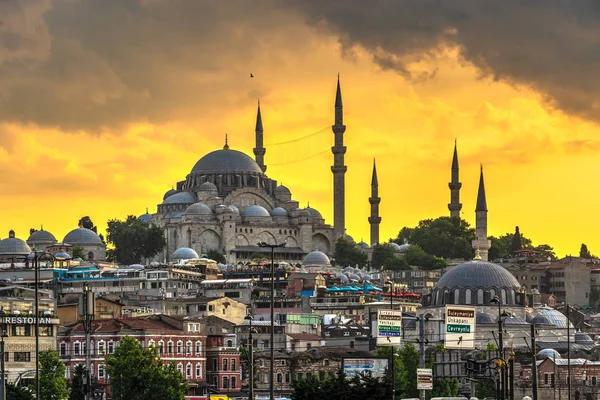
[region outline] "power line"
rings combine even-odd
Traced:
[[[323,151],[322,151],[307,157],[302,158],[286,162],[271,164],[268,165],[272,166],[277,166],[286,165],[303,161],[313,158],[326,153],[330,151],[328,149]]]
[[[286,141],[274,143],[269,143],[264,146],[266,147],[270,147],[275,146],[292,143],[314,136],[323,132],[331,128],[328,126],[323,128],[318,131],[311,133],[307,135],[296,138]]]

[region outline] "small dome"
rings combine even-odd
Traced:
[[[399,250],[402,252],[404,252],[408,250],[411,246],[411,245],[407,243],[403,243],[405,244],[399,245]]]
[[[276,195],[290,195],[291,197],[291,192],[287,187],[283,185],[280,185],[276,187],[275,192]]]
[[[394,251],[401,251],[401,246],[394,242],[390,242],[389,244],[388,242],[388,246],[393,248]]]
[[[187,192],[179,192],[177,193],[172,195],[165,199],[162,204],[192,204],[196,202],[196,198],[191,193]]]
[[[152,218],[152,214],[149,214],[147,210],[146,209],[146,213],[139,216],[138,219],[141,222],[146,224],[151,222]]]
[[[548,318],[543,315],[538,315],[531,319],[530,323],[534,325],[553,325],[553,324]]]
[[[182,247],[178,249],[173,253],[172,258],[176,260],[194,259],[198,259],[199,258],[198,253],[194,250],[190,248],[186,247]]]
[[[233,211],[235,213],[239,215],[240,213],[239,208],[234,205],[229,205],[229,206]]]
[[[492,324],[496,323],[496,321],[493,316],[488,313],[484,312],[477,312],[476,317],[476,324]]]
[[[212,183],[207,181],[207,182],[202,183],[198,188],[199,191],[218,191],[217,186]]]
[[[559,311],[548,307],[549,308],[542,308],[542,315],[548,318],[552,324],[559,328],[567,328],[568,321],[566,316]],[[573,324],[569,322],[570,327],[573,328]]]
[[[581,332],[578,332],[574,334],[575,343],[594,343],[594,342],[590,336],[585,333]]]
[[[70,260],[71,258],[71,256],[69,254],[62,250],[59,250],[58,252],[54,254],[54,258],[57,260]]]
[[[27,240],[28,243],[32,244],[49,242],[52,243],[56,243],[57,241],[53,234],[49,232],[42,229],[36,231],[31,234]]]
[[[164,194],[163,199],[164,200],[165,200],[169,197],[177,193],[179,193],[174,189],[170,189]]]
[[[369,281],[369,282],[373,280],[372,276],[368,274],[366,274],[363,276],[363,280],[365,281]]]
[[[339,278],[340,282],[343,283],[349,283],[349,278],[345,275],[341,275]]]
[[[213,213],[211,208],[205,204],[201,203],[195,203],[189,206],[188,206],[184,213],[184,215],[212,215]]]
[[[306,207],[304,210],[308,211],[313,218],[318,219],[323,219],[323,218],[319,211],[315,209],[310,207]]]
[[[560,359],[562,358],[559,352],[553,349],[548,348],[540,350],[537,354],[537,358],[545,358]]]
[[[271,215],[274,217],[287,217],[288,215],[288,214],[287,210],[281,207],[277,207],[272,210]]]
[[[15,232],[11,230],[9,233],[9,237],[4,239],[0,241],[0,254],[15,255],[27,255],[31,253],[31,250],[28,244],[23,240],[15,237]]]
[[[304,266],[305,265],[311,265],[330,266],[331,264],[330,260],[326,254],[320,251],[313,251],[306,256],[303,261]]]
[[[143,269],[145,268],[144,265],[140,264],[132,264],[127,267],[127,268],[134,269]]]
[[[310,217],[312,216],[309,210],[307,209],[302,209],[299,214],[300,217]]]
[[[351,243],[355,243],[355,241],[352,236],[351,236],[347,234],[345,234],[344,237],[345,240]]]
[[[371,247],[365,242],[363,241],[360,242],[356,245],[362,249],[367,249]]]
[[[82,228],[77,228],[69,232],[63,239],[63,243],[74,245],[103,245],[102,241],[98,235],[93,231],[89,229],[80,227]]]
[[[242,213],[242,217],[270,217],[270,215],[268,211],[263,207],[258,205],[253,205],[247,207],[243,209]]]

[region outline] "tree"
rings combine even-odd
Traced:
[[[334,253],[335,264],[339,266],[354,266],[363,267],[367,266],[368,262],[368,257],[366,253],[357,247],[351,242],[344,238],[340,238],[336,241]]]
[[[292,383],[293,392],[292,397],[296,400],[312,400],[316,399],[339,400],[370,400],[389,399],[391,396],[390,385],[387,378],[380,379],[369,375],[356,375],[349,380],[341,370],[336,376],[326,378],[321,380],[314,375],[311,375],[304,379],[294,380]]]
[[[399,233],[396,242],[402,244],[405,240],[414,245],[418,245],[427,253],[439,257],[447,259],[472,259],[474,255],[474,251],[472,248],[472,240],[476,239],[475,231],[466,221],[459,218],[439,217],[440,218],[423,220],[414,228],[403,228]]]
[[[521,250],[523,245],[521,241],[521,236],[520,231],[518,226],[517,227],[516,225],[515,232],[512,237],[511,242],[510,248],[510,252],[513,253],[519,250]]]
[[[445,267],[448,265],[445,259],[438,257],[432,255],[427,253],[419,246],[413,244],[405,251],[404,256],[406,261],[408,265],[421,267],[428,270],[435,269],[440,269]]]
[[[376,244],[373,248],[371,263],[371,267],[381,269],[386,261],[391,258],[395,257],[394,250],[387,244]]]
[[[208,258],[213,260],[221,264],[226,264],[226,260],[224,255],[220,252],[216,250],[209,250],[207,254]]]
[[[34,394],[31,389],[23,386],[19,386],[15,384],[10,383],[6,383],[6,400],[34,400],[35,398]]]
[[[404,380],[406,383],[402,397],[405,398],[419,398],[419,391],[417,388],[417,370],[419,367],[419,354],[413,343],[406,343],[399,351],[399,357],[404,368]]]
[[[409,265],[404,257],[400,257],[392,256],[392,257],[385,260],[383,264],[383,269],[389,271],[398,271],[411,269]]]
[[[593,257],[589,251],[587,246],[586,244],[582,244],[580,250],[580,257],[588,259],[594,258]]]
[[[56,351],[45,351],[39,353],[40,371],[40,399],[45,400],[62,400],[66,399],[68,395],[67,382],[65,376],[66,370],[66,366],[60,359]]]
[[[97,228],[92,221],[89,216],[85,216],[81,218],[78,223],[78,226],[84,228],[89,229],[97,233]]]
[[[437,379],[434,379],[433,385],[433,389],[430,397],[457,397],[459,389],[459,381],[456,379],[446,379],[441,378]],[[476,391],[477,395],[480,394]]]
[[[517,232],[517,228],[514,233],[509,233],[497,237],[491,236],[487,238],[491,241],[491,248],[489,249],[488,258],[493,261],[499,259],[512,257],[513,247],[517,247],[517,242],[513,238]],[[552,247],[547,244],[541,244],[535,247],[532,243],[532,240],[526,237],[518,229],[518,234],[520,245],[520,249],[527,249],[537,251],[540,258],[545,259],[549,258],[552,260],[556,260],[556,255]]]
[[[85,400],[85,395],[83,389],[84,382],[86,369],[83,364],[79,364],[74,367],[73,372],[73,376],[70,389],[70,393],[69,400]]]
[[[132,264],[141,262],[143,259],[152,258],[163,250],[166,245],[166,241],[162,229],[152,224],[147,224],[140,221],[137,217],[130,215],[123,221],[114,219],[108,221],[107,236],[107,241],[115,247],[109,250],[108,255],[111,261],[116,261],[122,264]]]
[[[490,379],[486,379],[482,381],[475,384],[475,395],[479,398],[495,398],[497,394],[496,390],[496,386],[493,380]]]
[[[126,398],[130,400],[183,400],[188,386],[184,379],[182,374],[178,371],[173,363],[166,365],[158,356],[157,349],[151,347],[143,348],[140,342],[134,338],[126,336],[120,342],[114,353],[106,357],[106,372],[111,377],[110,388],[114,398]]]
[[[72,257],[75,258],[80,258],[83,260],[87,260],[84,249],[82,247],[78,246],[74,246],[72,250]]]

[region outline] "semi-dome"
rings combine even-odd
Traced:
[[[299,215],[301,217],[310,217],[312,216],[309,210],[305,209],[301,209],[303,210],[300,210]]]
[[[226,148],[211,152],[202,157],[194,166],[191,172],[193,174],[203,174],[222,173],[241,172],[263,174],[263,172],[259,165],[249,156],[239,151]]]
[[[9,237],[4,239],[0,241],[0,254],[15,255],[27,255],[31,253],[31,249],[27,243],[23,240],[15,237],[15,232],[11,230],[9,233]]]
[[[44,243],[48,242],[52,243],[56,243],[57,241],[53,234],[49,232],[42,229],[41,230],[37,230],[32,233],[31,234],[27,240],[27,243],[31,243],[33,244],[40,243]]]
[[[288,215],[288,214],[287,210],[281,207],[277,207],[272,210],[271,215],[274,217],[287,217]]]
[[[545,316],[550,322],[558,328],[567,328],[567,324],[568,322],[567,318],[564,314],[557,310],[553,309],[549,307],[541,308],[541,315]],[[569,322],[570,327],[573,328],[573,324]]]
[[[172,195],[165,199],[162,204],[192,204],[196,202],[196,199],[191,193],[187,192],[179,192],[177,193]]]
[[[576,332],[574,336],[575,342],[575,343],[579,343],[583,344],[588,343],[594,343],[593,339],[587,334],[583,332]]]
[[[304,258],[303,263],[305,265],[315,265],[330,266],[331,264],[330,260],[326,254],[320,251],[314,251],[312,252],[311,252]]]
[[[507,270],[500,266],[489,262],[478,260],[473,260],[453,267],[440,278],[436,286],[439,290],[469,287],[472,288],[501,288],[520,289],[520,285],[516,278]]]
[[[210,207],[203,203],[195,203],[189,206],[188,206],[184,213],[184,215],[212,215],[213,213],[212,209]]]
[[[253,205],[245,208],[243,210],[241,214],[242,217],[270,217],[270,215],[268,211],[263,207],[258,205]]]
[[[199,191],[216,191],[218,190],[216,186],[211,182],[207,182],[209,181],[202,183],[198,188]]]
[[[86,228],[81,227],[72,230],[64,237],[63,242],[68,244],[75,245],[84,245],[88,244],[93,245],[103,245],[102,241],[98,235],[93,231]]]
[[[540,350],[537,354],[538,359],[539,358],[543,358],[560,359],[562,358],[559,352],[555,350],[550,348]]]
[[[194,259],[198,259],[199,257],[198,253],[194,250],[190,248],[186,247],[183,247],[179,248],[173,253],[172,258],[176,260]]]
[[[276,195],[291,195],[291,191],[285,186],[284,185],[280,185],[276,187],[275,192]]]
[[[323,219],[323,218],[320,212],[317,210],[309,206],[304,209],[304,210],[308,211],[313,218],[318,219]]]
[[[229,209],[230,208],[232,209],[234,213],[239,215],[240,213],[239,208],[234,205],[229,205]]]
[[[484,312],[477,312],[476,317],[476,324],[494,324],[497,322],[494,318],[493,316],[488,313]]]
[[[542,315],[537,315],[531,319],[530,323],[534,325],[553,325],[553,324],[546,316]]]
[[[140,215],[138,218],[139,221],[146,224],[151,222],[152,218],[152,215],[147,213]]]
[[[169,197],[179,192],[172,188],[166,192],[163,197],[163,200],[165,200]]]

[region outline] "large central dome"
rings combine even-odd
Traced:
[[[519,289],[520,285],[516,278],[506,269],[498,265],[488,262],[477,260],[473,260],[453,267],[440,278],[436,286],[440,290],[446,289],[463,288],[467,287],[474,288],[496,288]]]
[[[194,166],[191,172],[193,174],[205,174],[222,173],[241,172],[258,174],[262,174],[263,172],[259,165],[249,156],[239,151],[230,149],[223,149],[211,152],[201,158]]]

